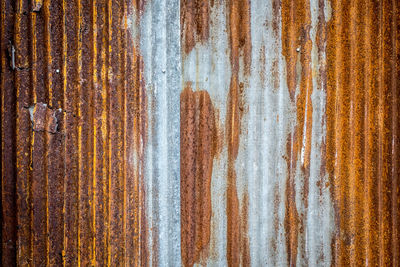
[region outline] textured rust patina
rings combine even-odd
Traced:
[[[242,160],[240,135],[256,129],[246,129],[246,92],[254,78],[251,67],[258,72],[262,84],[268,84],[272,76],[274,93],[281,94],[282,83],[286,83],[294,116],[285,117],[290,123],[288,136],[280,136],[286,143],[287,179],[283,189],[274,184],[273,203],[261,203],[269,206],[274,217],[271,249],[278,255],[286,244],[287,265],[310,264],[306,243],[307,215],[313,213],[308,203],[311,150],[321,156],[321,164],[316,184],[321,202],[326,200],[325,189],[330,189],[334,215],[332,247],[323,249],[332,251],[332,266],[399,266],[400,262],[399,104],[400,53],[399,0],[312,0],[272,0],[272,17],[267,27],[272,27],[272,36],[264,36],[259,62],[252,66],[250,20],[250,0],[221,1],[225,5],[229,49],[217,57],[230,57],[229,90],[222,134],[216,128],[219,102],[211,98],[219,88],[193,92],[189,85],[181,93],[181,230],[182,263],[186,266],[205,263],[225,254],[228,266],[246,266],[260,261],[249,257],[260,254],[250,250],[248,231],[255,234],[249,212],[253,192],[248,192],[246,182],[237,173]],[[1,0],[0,61],[2,162],[1,197],[1,266],[108,266],[121,265],[136,266],[157,265],[161,241],[156,214],[150,229],[146,216],[145,166],[148,126],[148,110],[155,110],[145,93],[144,64],[139,48],[142,18],[148,2],[152,12],[158,8],[150,0]],[[225,40],[209,40],[211,27],[226,20],[211,21],[215,1],[181,0],[181,31],[182,59],[199,44],[215,53],[213,49]],[[226,214],[212,214],[211,181],[214,160],[223,160],[217,173],[227,171],[227,192],[215,192],[226,196]],[[320,92],[325,116],[321,125],[313,125],[311,94]],[[212,251],[214,231],[220,230],[219,221],[226,229],[226,252]],[[321,147],[311,147],[311,128],[323,128]],[[311,13],[318,16],[316,28],[311,27]],[[283,60],[268,55],[279,53],[281,40]],[[271,73],[255,65],[266,66],[272,63]],[[151,15],[151,27],[158,24],[158,18]],[[310,35],[314,30],[316,34],[313,45]],[[152,27],[151,40],[158,29]],[[276,47],[268,47],[272,40],[276,42]],[[287,244],[280,243],[282,233]],[[318,13],[310,9],[318,5]],[[152,56],[155,47],[148,47]]]
[[[207,255],[208,246],[210,241],[211,221],[212,208],[211,207],[211,179],[212,175],[213,161],[217,151],[217,146],[218,142],[214,108],[209,95],[206,91],[197,91],[193,92],[189,85],[182,92],[180,97],[181,111],[181,177],[181,241],[182,261],[184,266],[193,266],[193,264],[201,262],[201,257]]]
[[[148,233],[146,210],[146,195],[144,171],[145,167],[145,151],[147,144],[147,138],[146,131],[148,126],[147,109],[148,104],[145,85],[144,74],[144,66],[143,59],[138,50],[138,40],[133,37],[128,30],[128,38],[124,39],[127,41],[127,49],[125,53],[126,59],[126,66],[125,87],[133,86],[133,90],[127,91],[126,106],[126,114],[125,129],[133,129],[133,132],[126,132],[126,138],[127,142],[126,147],[126,156],[129,162],[133,160],[129,154],[134,152],[139,164],[135,167],[127,165],[127,176],[126,183],[127,201],[126,210],[128,210],[126,225],[127,236],[132,238],[127,239],[126,255],[128,265],[136,266],[140,265],[145,266],[150,263],[148,248]],[[135,12],[140,14],[143,12],[145,1],[136,1],[136,9],[128,6],[128,12]],[[134,23],[138,25],[139,20]],[[133,180],[128,178],[133,176]]]
[[[299,167],[304,180],[301,192],[302,205],[307,209],[308,205],[308,198],[310,167],[311,145],[312,116],[313,108],[311,98],[313,89],[312,80],[311,57],[312,42],[310,37],[311,19],[310,2],[305,0],[300,0],[292,1],[284,0],[281,4],[282,30],[282,53],[286,60],[286,68],[287,84],[291,100],[296,108],[296,120],[294,128],[287,138],[287,160],[288,176],[286,184],[285,217],[284,221],[286,241],[288,265],[295,266],[297,261],[298,253],[300,253],[300,257],[307,262],[305,256],[306,250],[305,241],[304,222],[307,218],[305,214],[297,212],[295,184],[295,176]]]
[[[333,11],[332,17],[328,24],[327,39],[327,99],[326,118],[327,122],[326,153],[326,169],[329,174],[335,210],[336,226],[332,247],[333,265],[338,266],[354,265],[358,266],[366,264],[374,266],[395,266],[399,264],[399,156],[398,152],[399,140],[399,94],[397,82],[399,78],[399,12],[398,1],[339,1],[333,0],[331,4]]]
[[[241,0],[239,1],[227,1],[228,17],[228,27],[230,46],[230,57],[232,73],[227,103],[226,131],[228,151],[228,166],[227,189],[227,205],[226,209],[227,215],[227,260],[229,266],[250,266],[249,247],[246,225],[247,216],[241,216],[243,212],[247,210],[247,202],[239,203],[236,180],[235,162],[238,155],[240,128],[240,122],[243,111],[242,105],[243,90],[245,81],[241,81],[239,75],[241,69],[245,75],[250,74],[251,56],[250,12],[250,0]]]
[[[147,120],[146,115],[147,103],[143,75],[143,61],[137,49],[138,41],[132,37],[127,25],[127,17],[133,12],[138,12],[139,1],[107,1],[103,0],[49,1],[18,0],[14,1],[1,1],[1,73],[2,111],[2,162],[8,162],[2,165],[2,265],[77,266],[117,264],[144,265],[148,263],[144,179],[143,175],[146,141]]]
[[[186,54],[190,52],[198,42],[202,43],[209,39],[209,29],[210,25],[209,21],[210,11],[210,0],[183,0],[180,2],[181,18],[180,16],[181,26],[181,40],[183,45],[183,49]]]

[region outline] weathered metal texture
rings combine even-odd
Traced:
[[[116,1],[94,0],[58,1],[2,0],[1,6],[2,180],[2,266],[62,266],[101,266],[110,265],[140,266],[158,262],[162,265],[171,260],[180,258],[179,235],[172,239],[165,233],[174,232],[179,233],[179,196],[179,173],[179,146],[171,144],[179,144],[179,115],[180,69],[166,68],[167,60],[179,67],[179,6],[167,10],[166,1]],[[162,29],[169,24],[168,31],[151,32],[151,28]],[[163,113],[167,106],[171,107],[166,118]],[[169,215],[170,207],[177,207]]]
[[[225,266],[282,266],[357,266],[366,265],[399,266],[400,241],[399,208],[400,195],[399,176],[399,94],[397,82],[399,78],[399,9],[397,1],[259,0],[226,1],[181,1],[182,74],[183,82],[181,97],[181,247],[183,265],[203,264]]]
[[[1,119],[2,147],[1,213],[2,265],[131,266],[190,266],[194,265],[227,266],[399,266],[400,260],[399,88],[399,4],[397,0],[180,0],[117,0],[1,0]]]

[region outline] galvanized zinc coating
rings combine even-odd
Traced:
[[[205,265],[214,266],[399,266],[400,257],[399,88],[400,65],[399,32],[400,7],[397,0],[170,0],[117,0],[1,0],[1,131],[2,135],[1,226],[1,260],[3,266],[181,266]]]

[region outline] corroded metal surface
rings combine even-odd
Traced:
[[[2,146],[1,214],[1,266],[194,266],[398,266],[400,262],[400,161],[399,148],[400,8],[397,0],[145,0],[1,0],[1,122]]]

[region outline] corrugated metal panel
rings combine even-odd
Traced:
[[[1,27],[2,237],[1,257],[3,266],[23,265],[170,266],[214,265],[219,266],[330,266],[365,265],[396,266],[400,265],[399,100],[399,3],[395,0],[266,0],[180,0],[117,1],[95,0],[1,0]]]

